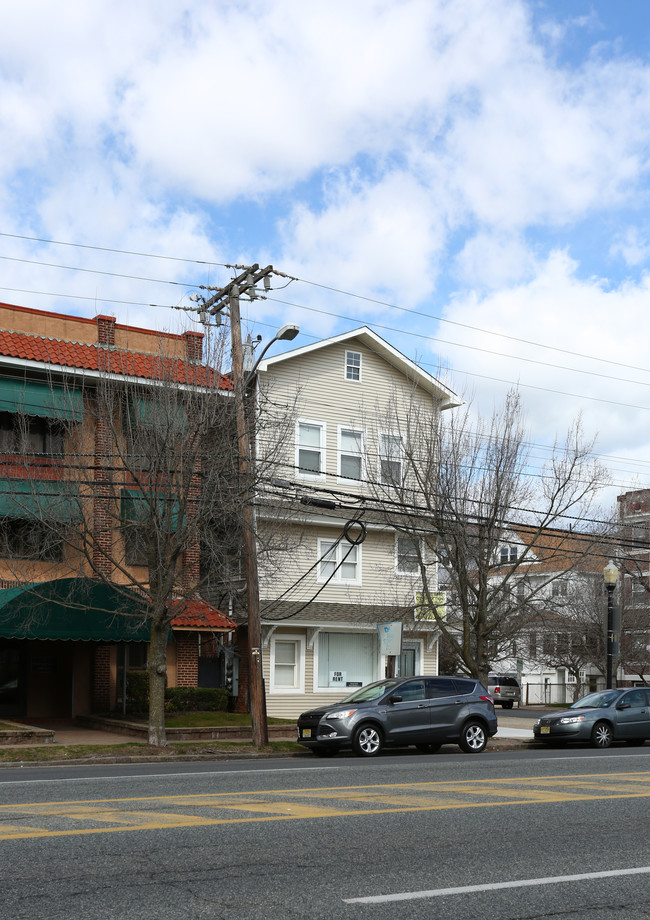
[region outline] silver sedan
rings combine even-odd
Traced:
[[[569,709],[539,718],[533,728],[535,740],[542,742],[561,742],[580,741],[589,742],[596,748],[607,748],[614,741],[622,740],[630,744],[643,744],[650,736],[650,691],[644,688],[609,690],[592,693],[573,704]]]

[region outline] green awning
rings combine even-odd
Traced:
[[[35,520],[41,519],[65,523],[80,520],[82,516],[77,487],[75,483],[58,480],[35,480],[0,477],[0,516],[14,519]]]
[[[188,430],[188,419],[187,412],[184,406],[172,398],[168,398],[164,390],[161,390],[158,395],[152,398],[130,395],[128,399],[128,413],[131,426],[137,429],[158,429],[164,431],[175,431],[181,434]]]
[[[160,524],[164,524],[167,507],[169,507],[171,532],[175,532],[178,528],[180,513],[180,502],[178,498],[160,493],[145,492],[139,489],[124,489],[121,495],[121,516],[124,523],[139,525],[146,525],[149,521],[153,510]],[[152,502],[156,503],[152,509]]]
[[[89,578],[68,578],[0,590],[0,638],[18,639],[74,640],[111,642],[150,641],[150,626],[146,616],[146,601],[127,589],[119,590],[113,586]]]
[[[83,420],[83,397],[81,391],[65,387],[42,382],[13,380],[8,378],[0,378],[0,411],[77,422]]]

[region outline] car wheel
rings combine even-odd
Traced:
[[[600,748],[607,748],[611,745],[613,738],[612,728],[611,728],[610,724],[604,721],[599,721],[593,727],[591,735],[591,743],[593,747]]]
[[[459,742],[460,749],[466,753],[480,753],[485,749],[488,739],[484,724],[478,721],[470,721],[464,724]]]
[[[512,701],[509,701],[501,703],[502,708],[505,709],[512,709],[513,707],[513,703]]]
[[[354,736],[353,743],[353,750],[357,755],[369,757],[378,755],[381,751],[383,747],[383,736],[379,728],[373,725],[362,725],[357,730]]]
[[[440,743],[419,743],[415,745],[417,750],[422,753],[431,754],[436,752],[440,749],[441,745]]]

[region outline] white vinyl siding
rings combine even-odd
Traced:
[[[354,480],[358,481],[364,479],[364,432],[361,430],[339,426],[338,431],[338,478],[345,480]]]
[[[379,659],[378,650],[378,638],[376,634],[323,632],[318,635],[318,688],[338,687],[344,691],[358,684],[365,685],[377,679]]]
[[[302,477],[324,479],[326,467],[326,429],[324,423],[308,420],[298,420],[296,431],[296,460],[297,474]]]

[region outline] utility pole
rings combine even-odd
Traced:
[[[250,427],[246,416],[245,391],[246,382],[243,363],[240,309],[240,296],[247,294],[254,299],[256,284],[263,281],[266,289],[268,284],[267,278],[273,270],[272,265],[260,270],[259,264],[247,268],[224,288],[220,289],[202,305],[214,315],[228,307],[230,312],[232,358],[232,372],[235,402],[238,449],[238,470],[245,489],[242,512],[243,532],[243,551],[246,582],[249,658],[249,684],[253,742],[258,748],[269,743],[263,678],[259,586],[254,508],[251,487],[253,469]]]

